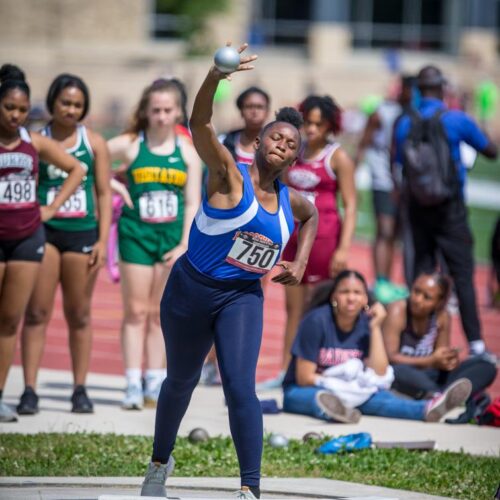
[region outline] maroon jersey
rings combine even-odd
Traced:
[[[337,231],[340,224],[340,217],[337,208],[336,196],[337,190],[337,179],[330,165],[332,156],[339,146],[338,142],[327,145],[316,158],[308,160],[304,159],[302,153],[299,156],[296,164],[288,169],[287,176],[287,183],[314,204],[318,211],[319,216],[317,237],[322,237],[331,235],[334,227]]]
[[[5,240],[23,239],[31,235],[41,224],[40,211],[37,195],[38,163],[38,153],[32,144],[31,139],[26,129],[20,127],[19,132],[21,141],[14,149],[7,149],[0,145],[0,239]]]
[[[317,236],[313,244],[302,282],[306,284],[315,284],[329,278],[329,262],[339,243],[341,226],[341,220],[337,208],[336,198],[337,186],[337,179],[330,165],[332,155],[339,146],[336,142],[326,146],[316,158],[309,160],[305,160],[301,153],[294,167],[289,168],[287,175],[288,184],[304,196],[316,206],[319,216]],[[283,259],[287,261],[294,261],[297,247],[298,228],[296,227],[283,254]]]

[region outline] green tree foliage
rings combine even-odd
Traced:
[[[178,35],[188,41],[189,48],[189,52],[193,54],[198,53],[207,53],[211,52],[213,48],[210,42],[207,30],[207,21],[211,16],[220,12],[224,12],[229,6],[230,0],[156,0],[156,14],[167,14],[179,16],[183,21],[179,24]]]

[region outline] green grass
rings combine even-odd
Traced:
[[[481,457],[449,452],[419,452],[397,449],[375,449],[340,455],[321,455],[314,452],[321,441],[303,442],[291,439],[288,449],[274,449],[265,444],[262,473],[264,477],[319,477],[396,488],[464,499],[491,498],[498,485],[499,457]],[[6,476],[142,476],[149,458],[152,444],[151,437],[90,434],[37,434],[33,435],[3,434],[0,438],[0,474]],[[185,477],[198,476],[225,477],[238,475],[238,467],[231,439],[218,437],[196,445],[189,443],[186,438],[179,438],[175,449],[176,475]]]
[[[474,249],[475,257],[477,262],[490,262],[490,247],[494,226],[499,215],[499,211],[470,206],[468,210],[469,212],[469,224],[473,233],[475,242]],[[358,214],[356,232],[356,237],[363,240],[373,241],[375,229],[371,191],[358,191]],[[500,164],[498,170],[500,173]]]
[[[491,180],[500,183],[500,157],[496,160],[489,160],[484,157],[479,155],[476,160],[473,169],[468,172],[468,177],[472,179]]]

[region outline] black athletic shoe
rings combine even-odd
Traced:
[[[87,395],[84,385],[80,385],[75,387],[71,400],[73,406],[71,411],[75,413],[94,413],[93,404]]]
[[[24,391],[17,406],[16,410],[19,415],[33,415],[39,412],[38,403],[39,398],[33,388],[29,386],[27,386]]]

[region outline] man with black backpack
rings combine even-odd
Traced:
[[[432,272],[436,267],[436,250],[442,254],[455,285],[463,328],[467,338],[471,355],[488,355],[482,338],[473,279],[474,270],[473,239],[469,226],[464,198],[464,186],[467,173],[460,156],[460,142],[465,142],[489,159],[497,158],[497,148],[481,130],[471,117],[459,110],[448,110],[443,101],[443,94],[445,81],[440,70],[434,66],[426,66],[417,75],[417,85],[422,96],[418,109],[407,113],[398,121],[395,130],[395,163],[403,169],[403,196],[408,197],[410,223],[413,235],[415,251],[415,277],[424,272]]]

